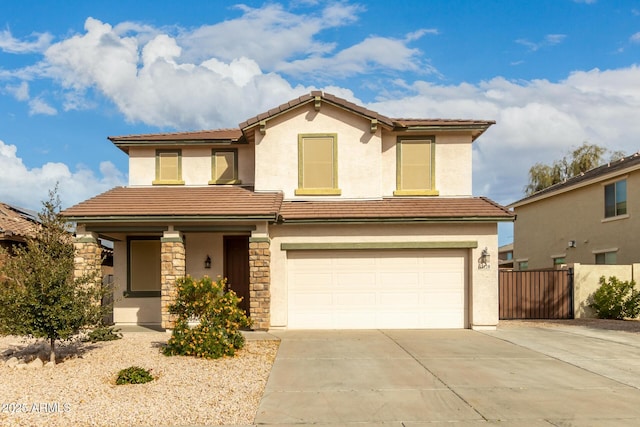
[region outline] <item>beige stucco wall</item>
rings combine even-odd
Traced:
[[[368,198],[380,196],[380,158],[381,148],[380,129],[373,135],[370,131],[370,121],[325,103],[318,113],[311,104],[289,112],[268,121],[265,136],[256,131],[256,156],[259,160],[256,165],[256,191],[283,191],[286,198],[296,198],[294,192],[298,185],[298,134],[326,133],[337,134],[338,186],[341,190],[341,198]],[[307,199],[313,197],[303,196]]]
[[[627,215],[611,219],[604,219],[604,185],[617,181],[623,177],[611,179],[515,208],[517,218],[514,224],[514,256],[516,269],[519,260],[528,259],[529,269],[554,267],[552,257],[565,255],[567,264],[576,263],[595,264],[595,252],[613,250],[617,249],[617,264],[629,264],[640,261],[640,240],[634,237],[640,235],[640,190],[640,171],[635,171],[627,176]],[[576,240],[576,248],[568,248],[569,240]]]
[[[431,242],[477,241],[478,247],[468,251],[467,281],[469,298],[468,302],[469,310],[468,316],[469,326],[475,328],[494,328],[498,321],[498,288],[497,263],[493,262],[490,269],[478,270],[477,261],[483,248],[487,247],[493,260],[497,260],[497,228],[494,224],[434,224],[412,225],[389,224],[361,225],[276,225],[270,226],[271,246],[271,326],[275,328],[287,328],[287,252],[281,249],[281,243],[327,243],[350,242],[400,242],[404,241]]]
[[[126,236],[122,235],[120,241],[114,243],[114,266],[113,270],[114,278],[114,322],[118,324],[161,324],[161,314],[160,297],[146,298],[124,298],[123,293],[127,287],[127,251]],[[186,245],[186,272],[193,277],[198,278],[207,275],[214,279],[223,275],[223,233],[185,233],[184,238]],[[208,254],[212,260],[212,269],[204,269],[204,260]]]
[[[626,265],[588,265],[576,263],[571,266],[574,268],[574,318],[591,318],[596,317],[595,311],[588,306],[590,297],[600,286],[600,279],[603,275],[606,279],[613,276],[623,281],[640,280],[640,264]]]
[[[366,119],[327,104],[322,104],[321,110],[316,112],[312,104],[305,106],[267,121],[265,136],[256,129],[256,158],[261,159],[256,165],[256,191],[271,191],[284,190],[285,198],[292,199],[300,198],[309,199],[313,196],[295,196],[294,192],[298,185],[298,135],[302,133],[336,133],[338,144],[338,186],[342,190],[340,198],[378,198],[384,196],[392,196],[396,188],[396,144],[399,133],[385,131],[379,126],[374,135],[370,131],[371,122]],[[429,133],[424,136],[435,136],[435,176],[436,186],[441,196],[469,196],[472,191],[472,150],[471,135],[463,133]],[[327,196],[316,196],[323,199]],[[278,159],[276,164],[272,159]]]
[[[213,146],[200,146],[192,147],[186,146],[184,147],[174,147],[182,150],[182,178],[186,185],[207,185],[212,176],[211,154]],[[129,185],[136,186],[151,185],[155,179],[156,147],[131,147],[129,151]],[[220,149],[236,149],[238,154],[238,175],[243,185],[252,185],[254,181],[254,146],[250,144],[232,145],[219,146]]]
[[[440,196],[470,196],[472,192],[472,143],[470,135],[461,133],[433,134],[435,138],[435,184]],[[396,172],[397,168],[396,145],[399,136],[406,135],[398,132],[382,132],[382,196],[392,196],[396,188]]]

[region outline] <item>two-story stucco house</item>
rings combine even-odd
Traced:
[[[484,249],[497,260],[497,222],[513,220],[512,212],[483,197],[472,197],[472,142],[495,122],[474,120],[393,119],[324,92],[313,92],[241,123],[237,129],[115,137],[108,138],[129,156],[129,186],[114,189],[67,209],[63,214],[77,223],[78,260],[85,263],[98,236],[113,241],[116,285],[114,315],[115,323],[159,324],[172,327],[166,306],[172,301],[176,276],[227,276],[231,288],[244,298],[243,304],[257,328],[492,328],[498,323],[497,264],[478,263]]]
[[[603,165],[510,204],[517,217],[514,226],[514,267],[521,270],[528,269],[555,268],[573,263],[590,264],[630,264],[640,262],[640,219],[637,215],[640,210],[640,154],[637,153]]]

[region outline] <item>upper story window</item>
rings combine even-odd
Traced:
[[[295,191],[295,195],[340,195],[342,191],[338,188],[337,159],[337,134],[302,134],[298,136],[298,187]]]
[[[152,184],[161,184],[180,185],[185,183],[182,179],[182,161],[181,150],[156,150],[156,178]]]
[[[240,184],[241,182],[238,178],[238,159],[237,150],[233,149],[226,149],[224,150],[212,149],[212,178],[209,184]]]
[[[397,153],[396,188],[394,195],[439,195],[435,187],[435,146],[433,137],[417,137],[415,138],[406,138],[398,139],[396,147]]]
[[[595,256],[595,263],[603,265],[604,264],[610,265],[614,265],[617,264],[617,252],[615,251],[608,251],[606,252],[596,253]]]
[[[625,179],[604,186],[605,198],[605,218],[613,217],[626,214],[627,212],[627,181]]]

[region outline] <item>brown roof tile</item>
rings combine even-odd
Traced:
[[[37,217],[35,213],[11,206],[6,204],[0,203],[0,240],[21,240],[25,237],[35,237],[38,225]]]
[[[107,138],[115,143],[119,142],[160,141],[206,141],[229,140],[236,141],[242,137],[242,132],[238,128],[234,129],[225,129],[205,130],[189,132],[164,133],[152,134],[145,134],[121,136],[111,136]]]
[[[378,200],[356,201],[285,201],[282,206],[281,215],[285,221],[306,220],[360,220],[419,219],[447,219],[498,218],[508,220],[513,219],[513,214],[505,208],[486,198],[469,197],[465,198],[447,198],[435,197],[421,198],[399,197]]]
[[[62,215],[73,218],[98,217],[103,218],[108,217],[112,218],[136,216],[144,217],[165,216],[199,216],[208,217],[212,216],[227,217],[262,217],[275,219],[283,198],[282,194],[278,192],[264,193],[257,193],[243,187],[185,187],[117,187],[95,197],[80,203],[63,211]]]
[[[370,118],[375,119],[388,126],[392,127],[393,123],[392,119],[339,97],[319,91],[313,91],[310,93],[290,101],[268,111],[251,118],[239,124],[239,128],[243,130],[283,112],[292,109],[309,102],[313,102],[316,96],[320,96],[323,102],[328,102],[345,109]]]

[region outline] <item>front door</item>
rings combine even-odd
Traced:
[[[249,288],[249,236],[224,236],[224,277],[226,277],[229,289],[233,290],[242,300],[239,304],[241,308],[245,310],[246,315],[249,316],[250,299]]]

